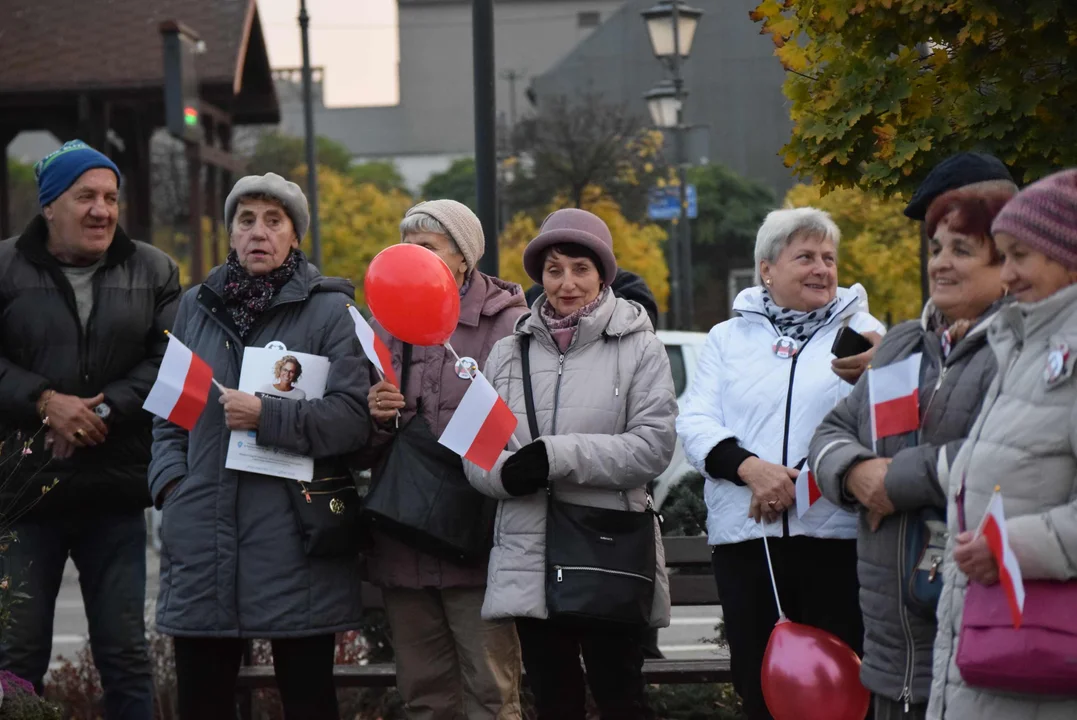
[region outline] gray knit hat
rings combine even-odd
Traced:
[[[483,229],[480,220],[466,205],[451,199],[439,199],[419,203],[406,212],[405,218],[418,214],[425,214],[437,220],[448,232],[450,237],[456,244],[464,258],[469,272],[473,270],[484,253],[485,245]]]
[[[265,195],[278,201],[290,218],[299,239],[303,238],[310,224],[310,213],[307,199],[299,186],[270,171],[264,175],[248,175],[238,180],[225,200],[224,215],[226,226],[230,231],[239,200],[244,197],[259,195]]]

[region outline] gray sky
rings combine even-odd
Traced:
[[[312,64],[326,67],[325,103],[330,106],[392,105],[397,103],[399,98],[397,67],[399,61],[396,0],[307,0],[307,10],[310,17],[310,41]],[[273,67],[299,67],[301,63],[301,46],[297,19],[299,0],[258,0],[259,12],[267,40],[270,62]]]

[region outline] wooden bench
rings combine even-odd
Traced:
[[[669,572],[672,606],[711,606],[720,604],[711,567],[710,550],[705,537],[664,537],[666,564]],[[672,659],[647,659],[643,671],[648,684],[726,683],[732,681],[728,656],[705,659],[676,660]],[[395,665],[391,662],[362,665],[338,665],[334,667],[334,677],[337,687],[362,687],[379,688],[394,687],[396,683]],[[245,665],[240,670],[237,687],[240,693],[241,707],[249,711],[251,690],[275,687],[274,668],[268,665]],[[381,608],[383,604],[380,590],[368,584],[363,585],[364,608]]]

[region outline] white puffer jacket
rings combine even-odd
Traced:
[[[740,315],[713,327],[701,355],[696,376],[676,425],[689,462],[706,477],[705,494],[710,545],[735,543],[762,537],[764,526],[768,536],[783,536],[785,521],[763,525],[748,518],[751,490],[728,480],[708,476],[704,467],[708,453],[723,440],[736,437],[740,445],[765,461],[795,467],[806,458],[813,432],[829,411],[851,392],[853,386],[840,379],[831,369],[831,347],[838,329],[844,324],[859,332],[885,333],[884,326],[867,312],[866,291],[858,284],[849,289],[838,288],[838,312],[802,346],[793,360],[776,357],[772,347],[779,334],[763,311],[761,287],[748,288],[739,294],[732,309]],[[822,499],[803,521],[794,508],[787,510],[788,534],[854,540],[857,536],[857,516]]]

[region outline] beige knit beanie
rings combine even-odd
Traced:
[[[479,218],[465,205],[452,199],[439,199],[419,203],[407,211],[405,218],[417,214],[426,214],[435,219],[444,226],[464,257],[469,272],[473,270],[484,253],[485,246],[483,230]]]

